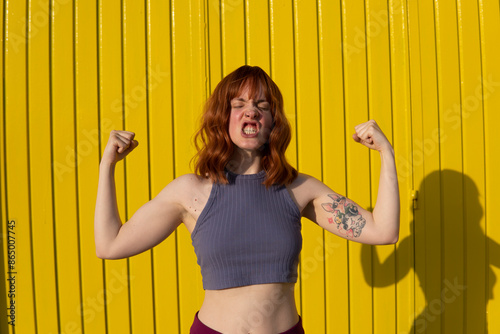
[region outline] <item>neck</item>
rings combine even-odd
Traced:
[[[261,163],[261,159],[262,157],[259,152],[253,151],[247,151],[236,148],[232,156],[231,160],[227,164],[226,168],[232,172],[238,174],[256,174],[262,170]]]

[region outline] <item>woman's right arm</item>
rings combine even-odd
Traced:
[[[99,180],[95,212],[94,229],[96,253],[99,258],[108,259],[124,258],[138,254],[155,246],[171,234],[180,224],[185,213],[183,207],[178,201],[179,190],[183,188],[181,180],[175,180],[168,185],[152,200],[143,205],[126,223],[122,224],[119,214],[117,205],[114,174],[116,163],[121,160],[137,147],[138,143],[134,138],[134,133],[126,131],[116,131],[112,130],[100,164]]]

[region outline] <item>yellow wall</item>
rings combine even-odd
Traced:
[[[308,333],[500,333],[500,285],[496,283],[500,265],[500,229],[495,212],[499,200],[500,174],[496,132],[500,123],[500,27],[499,4],[496,0],[381,1],[273,0],[102,0],[98,2],[78,0],[5,0],[0,3],[2,38],[2,116],[0,120],[0,210],[2,225],[0,300],[10,304],[8,275],[15,277],[15,334],[86,333],[186,333],[203,298],[200,274],[187,229],[182,227],[155,249],[126,260],[104,261],[94,256],[93,219],[100,156],[112,128],[134,131],[141,145],[116,170],[119,209],[123,220],[160,191],[172,178],[191,171],[190,160],[194,153],[192,139],[204,100],[222,77],[242,64],[259,65],[271,74],[284,93],[286,111],[295,133],[287,155],[299,171],[314,175],[367,208],[376,204],[380,157],[350,139],[355,125],[374,117],[395,147],[402,201],[400,242],[395,246],[365,246],[338,238],[303,220],[304,245],[301,258],[301,276],[296,287],[298,306]],[[8,274],[8,237],[15,246],[15,274]],[[14,333],[3,315],[0,322],[0,333]]]

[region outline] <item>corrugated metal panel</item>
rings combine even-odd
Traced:
[[[29,166],[28,111],[27,96],[27,27],[27,7],[25,2],[5,2],[4,7],[4,64],[3,68],[4,82],[4,102],[5,170],[5,186],[3,198],[6,202],[6,219],[15,221],[14,237],[16,241],[14,271],[25,274],[16,277],[16,290],[23,289],[23,295],[16,294],[16,315],[23,314],[23,323],[21,327],[26,332],[35,332],[37,321],[34,305],[35,294],[34,289],[33,260],[32,256],[31,209]],[[6,236],[6,227],[2,218],[2,230]],[[3,245],[6,245],[6,237],[2,237]],[[7,282],[2,279],[2,287]],[[12,330],[13,327],[2,325]],[[3,253],[1,259],[6,259]],[[2,253],[6,249],[2,247]]]
[[[500,322],[496,316],[500,311],[500,301],[497,297],[500,289],[497,283],[500,276],[500,249],[499,245],[500,239],[500,227],[496,222],[495,206],[500,202],[500,194],[495,190],[500,181],[498,170],[499,157],[495,137],[495,124],[500,121],[499,116],[500,96],[499,92],[500,82],[500,64],[498,60],[498,53],[500,49],[500,37],[498,33],[500,29],[500,10],[498,2],[481,0],[479,4],[479,15],[481,39],[481,75],[478,79],[477,87],[481,87],[481,93],[473,92],[483,101],[485,158],[484,185],[477,185],[484,188],[484,193],[479,193],[478,197],[481,206],[484,202],[482,209],[484,217],[484,228],[482,232],[486,234],[486,283],[481,282],[481,287],[485,286],[485,298],[487,302],[486,310],[487,314],[486,321],[488,330],[492,333],[500,330]],[[482,219],[482,215],[476,215],[476,221]]]
[[[73,4],[68,4],[57,8],[57,16],[51,16],[51,25],[50,48],[51,56],[50,69],[51,73],[52,119],[53,181],[55,240],[57,274],[58,307],[59,313],[58,325],[60,333],[81,330],[83,322],[76,308],[82,303],[82,279],[81,274],[79,220],[78,213],[78,186],[75,181],[77,173],[77,163],[93,151],[98,152],[98,129],[91,130],[85,141],[79,141],[80,153],[78,158],[74,155],[76,142],[75,137],[75,98],[74,47]]]
[[[200,112],[207,93],[206,85],[208,84],[205,67],[204,18],[204,3],[200,1],[194,1],[190,3],[180,0],[172,1],[172,8],[173,22],[172,26],[173,42],[173,68],[174,148],[175,172],[176,176],[190,172],[189,163],[195,152],[191,142],[198,123]],[[179,270],[178,274],[179,286],[180,333],[189,331],[194,315],[201,305],[204,294],[201,283],[201,275],[198,267],[188,231],[183,226],[178,231]]]
[[[124,129],[125,106],[130,105],[135,106],[138,101],[130,96],[130,92],[123,92],[123,81],[124,75],[123,71],[122,42],[122,1],[100,1],[98,9],[98,41],[99,91],[99,121],[96,128],[99,134],[98,150],[100,154],[105,146],[111,129]],[[129,283],[135,280],[136,274],[129,275],[128,260],[118,260],[114,261],[105,261],[99,270],[101,281],[101,291],[106,291],[106,303],[99,302],[99,309],[94,309],[90,306],[89,299],[83,298],[88,303],[83,305],[85,314],[82,332],[88,332],[90,326],[95,333],[116,332],[130,332],[130,296]],[[125,185],[125,164],[118,164],[115,169],[115,182],[118,208],[121,217],[125,217],[126,208]],[[141,139],[141,145],[145,144]]]
[[[115,171],[120,216],[125,220],[176,176],[191,172],[192,136],[197,127],[203,103],[222,77],[243,64],[258,65],[267,71],[281,87],[294,136],[286,157],[302,172],[309,173],[367,208],[376,204],[380,158],[352,141],[353,126],[374,117],[395,147],[402,201],[400,242],[395,246],[367,246],[345,241],[304,220],[300,276],[296,289],[297,304],[307,333],[475,333],[500,331],[497,277],[500,273],[500,232],[495,219],[498,154],[495,132],[500,104],[500,66],[498,62],[500,21],[498,1],[438,0],[434,1],[214,0],[81,1],[55,0],[48,1],[2,1],[2,116],[0,120],[0,212],[2,216],[2,298],[8,304],[8,231],[15,232],[16,262],[16,333],[186,333],[204,297],[200,273],[187,231],[183,226],[153,250],[126,260],[102,261],[95,256],[92,225],[100,155],[112,128],[134,131],[141,146]],[[1,333],[15,333],[5,318],[0,325]]]

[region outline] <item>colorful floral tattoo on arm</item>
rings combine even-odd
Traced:
[[[336,224],[337,230],[342,234],[350,238],[359,237],[366,222],[365,218],[358,212],[358,207],[352,202],[345,197],[333,194],[327,195],[334,201],[330,203],[322,203],[323,209],[333,215],[332,217],[328,217],[328,222],[331,224]]]

